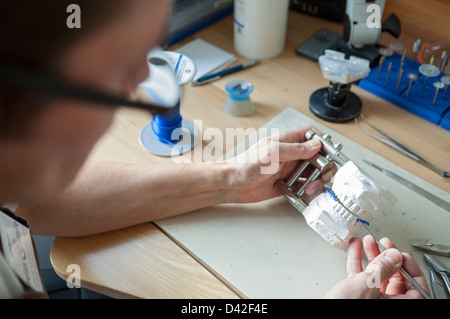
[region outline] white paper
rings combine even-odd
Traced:
[[[214,45],[199,38],[198,38],[182,46],[175,50],[177,52],[187,56],[196,64],[197,70],[194,80],[206,75],[217,72],[234,62],[237,58],[232,54]]]

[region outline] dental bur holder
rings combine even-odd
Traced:
[[[330,134],[321,135],[310,129],[305,135],[305,140],[318,139],[322,144],[321,150],[315,156],[310,159],[303,161],[295,172],[287,181],[283,180],[277,181],[275,186],[280,193],[298,210],[303,214],[306,208],[309,204],[304,197],[307,185],[316,180],[323,174],[333,167],[334,162],[341,167],[351,160],[340,151],[344,146],[340,143],[333,144],[330,142],[331,138]],[[311,166],[313,169],[309,176],[305,176]]]

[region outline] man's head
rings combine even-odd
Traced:
[[[148,76],[146,56],[151,49],[161,43],[171,0],[128,0],[30,1],[12,1],[3,1],[0,5],[0,61],[38,73],[61,78],[71,83],[118,96],[128,96],[136,86]],[[0,201],[35,201],[61,190],[71,182],[96,142],[111,124],[115,110],[79,100],[41,95],[0,78],[0,191]],[[81,29],[70,29],[65,22],[70,14],[65,11],[70,3],[77,3],[81,10]]]

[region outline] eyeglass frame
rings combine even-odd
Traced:
[[[95,90],[77,85],[63,79],[48,76],[31,71],[13,64],[7,64],[0,62],[0,77],[9,82],[44,94],[85,101],[104,105],[117,108],[123,106],[147,110],[153,114],[164,113],[169,111],[178,105],[169,106],[164,106],[152,103],[137,101],[132,101],[125,98],[115,96]]]

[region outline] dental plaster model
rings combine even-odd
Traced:
[[[339,249],[346,250],[349,242],[351,238],[357,235],[361,227],[361,223],[357,221],[357,217],[365,221],[370,221],[381,215],[384,216],[391,211],[397,199],[383,186],[376,182],[365,173],[360,170],[353,162],[349,161],[336,172],[332,186],[332,190],[336,196],[353,214],[349,212],[327,192],[320,194],[311,201],[303,214],[309,226],[313,229],[328,242]]]

